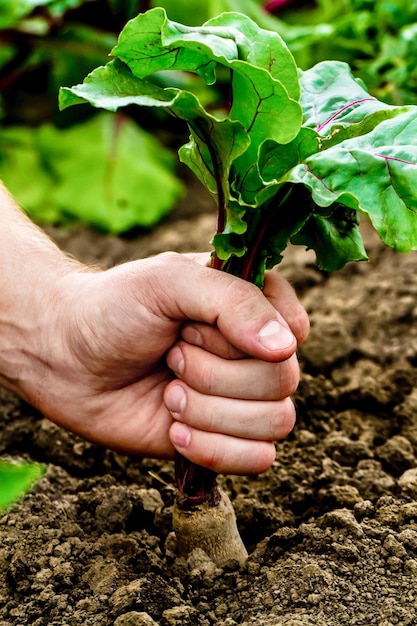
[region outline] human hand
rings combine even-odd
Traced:
[[[295,349],[308,333],[308,319],[290,286],[278,273],[268,273],[264,292],[241,280],[203,266],[187,257],[170,253],[96,272],[76,269],[67,273],[56,282],[53,298],[38,329],[37,358],[31,374],[21,384],[20,393],[54,422],[90,441],[124,453],[159,458],[173,458],[174,448],[192,461],[218,472],[255,473],[268,469],[275,457],[274,440],[285,437],[294,426],[295,414],[290,397],[298,383],[299,373]]]

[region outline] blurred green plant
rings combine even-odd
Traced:
[[[23,497],[42,476],[44,472],[43,466],[37,463],[29,462],[13,462],[4,460],[0,460],[0,511],[5,510],[22,497]]]
[[[171,209],[182,190],[182,185],[170,172],[174,170],[175,156],[125,115],[100,114],[65,129],[59,129],[50,123],[41,125],[37,130],[22,126],[6,128],[0,135],[1,173],[10,190],[14,190],[32,218],[42,223],[85,222],[105,232],[118,233],[127,231],[137,226],[150,227]],[[36,183],[28,186],[28,177]]]
[[[183,185],[175,174],[177,159],[155,136],[164,125],[164,119],[158,114],[142,119],[128,115],[106,115],[92,116],[88,110],[67,114],[59,113],[57,104],[59,86],[79,80],[96,66],[107,62],[109,50],[115,45],[120,25],[139,11],[141,3],[135,0],[3,0],[0,9],[0,177],[32,219],[43,224],[58,224],[78,222],[96,227],[107,232],[120,233],[137,226],[151,227],[170,211],[183,193]]]

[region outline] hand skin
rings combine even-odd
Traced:
[[[190,460],[221,473],[250,474],[264,471],[275,461],[274,441],[285,437],[294,427],[295,413],[291,397],[300,379],[295,349],[308,335],[308,318],[289,284],[277,273],[267,273],[264,294],[253,285],[202,265],[201,258],[169,253],[126,263],[104,271],[88,268],[69,258],[20,211],[4,188],[0,187],[0,383],[23,398],[55,423],[89,441],[126,454],[158,458],[173,458],[174,448]]]

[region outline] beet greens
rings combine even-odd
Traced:
[[[299,70],[287,46],[277,33],[263,30],[242,13],[225,13],[198,27],[189,27],[170,21],[162,8],[155,8],[129,21],[121,33],[110,62],[89,74],[83,84],[60,90],[61,108],[83,102],[113,111],[128,105],[162,108],[188,124],[191,140],[179,150],[180,159],[193,171],[215,200],[217,207],[217,227],[213,239],[212,267],[228,272],[262,286],[265,270],[278,264],[288,243],[302,245],[315,251],[318,267],[327,270],[338,270],[348,262],[367,259],[359,227],[359,214],[367,217],[385,244],[401,252],[417,249],[417,106],[389,106],[372,97],[346,64],[334,61],[322,62],[306,71]],[[175,465],[182,510],[193,510],[205,504],[215,510],[223,497],[217,489],[214,473],[194,465],[178,456]],[[193,73],[208,85],[220,84],[229,99],[225,106],[206,110],[193,92],[177,87],[178,72]]]

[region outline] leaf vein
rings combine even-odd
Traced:
[[[387,167],[388,165],[388,161],[394,161],[410,165],[417,166],[417,163],[409,160],[403,159],[382,154],[383,153],[375,153],[375,156],[378,157],[383,158],[386,162],[387,160]]]
[[[340,115],[345,111],[351,107],[357,104],[359,104],[366,101],[372,101],[376,100],[376,98],[370,97],[369,98],[365,98],[356,100],[349,103],[337,111],[329,118],[324,122],[322,124],[318,124],[317,127],[317,132],[321,132],[325,126],[332,122],[332,121]]]

